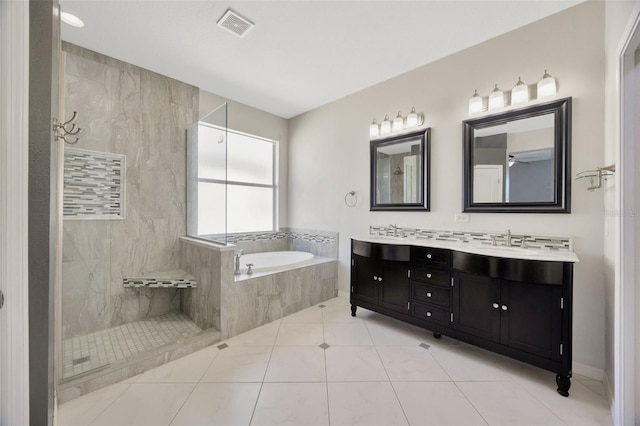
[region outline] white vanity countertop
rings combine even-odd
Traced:
[[[543,261],[567,262],[576,263],[580,261],[577,256],[573,251],[559,250],[550,250],[534,248],[495,246],[475,244],[410,237],[373,236],[367,235],[368,236],[354,237],[352,238],[359,241],[383,244],[391,244],[441,248],[488,256],[507,258]]]

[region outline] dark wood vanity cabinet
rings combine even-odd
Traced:
[[[572,263],[515,259],[481,255],[435,248],[372,243],[352,240],[351,299],[351,312],[355,317],[357,305],[433,331],[436,338],[443,334],[520,360],[557,373],[558,393],[568,397],[571,372]]]
[[[407,301],[409,297],[410,252],[409,246],[374,244],[352,240],[351,277],[351,292],[352,306],[378,307],[403,314],[408,314],[409,308]]]

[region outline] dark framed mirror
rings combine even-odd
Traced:
[[[571,97],[463,121],[463,212],[544,213],[570,213],[571,159]]]
[[[430,128],[409,133],[370,141],[371,168],[370,183],[371,193],[370,200],[370,211],[429,211],[429,169],[430,147]]]

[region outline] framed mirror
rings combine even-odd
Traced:
[[[554,213],[570,213],[571,155],[571,97],[505,112],[463,121],[463,212]]]
[[[430,128],[414,132],[382,139],[372,140],[370,144],[371,168],[370,185],[371,191],[370,198],[371,202],[370,211],[429,211],[429,176]]]

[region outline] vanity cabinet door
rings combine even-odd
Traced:
[[[410,266],[409,262],[403,262],[383,261],[383,273],[381,285],[381,289],[380,304],[384,307],[405,314],[409,313],[409,274]]]
[[[561,304],[562,291],[560,285],[541,285],[506,281],[502,284],[501,307],[502,322],[501,343],[508,346],[549,359],[560,360],[560,353],[562,313]]]
[[[501,292],[500,281],[492,278],[458,272],[454,272],[454,278],[452,290],[452,306],[453,318],[451,327],[462,332],[495,342],[500,342],[500,302]]]
[[[379,291],[382,282],[383,266],[381,260],[356,255],[352,255],[353,264],[351,274],[351,298],[375,304],[379,304]]]

